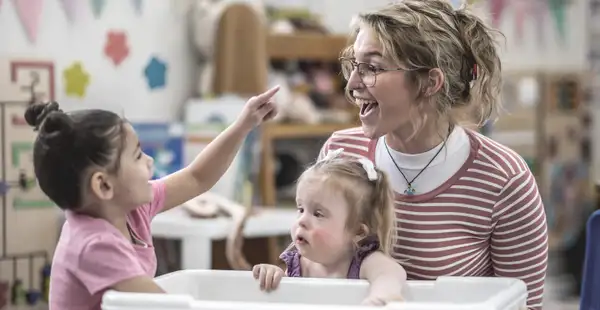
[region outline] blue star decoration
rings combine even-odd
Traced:
[[[149,88],[152,89],[162,88],[166,85],[166,81],[167,65],[164,61],[161,60],[156,57],[152,57],[145,68],[144,72]]]

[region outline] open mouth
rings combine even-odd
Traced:
[[[296,239],[296,244],[301,244],[299,245],[307,244],[308,244],[308,243],[305,238],[301,236],[297,236]]]
[[[360,106],[360,113],[363,117],[367,115],[378,107],[378,103],[377,102],[372,100],[356,99],[357,104],[361,105]]]

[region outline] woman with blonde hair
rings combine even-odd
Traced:
[[[545,212],[534,177],[523,159],[514,151],[462,125],[465,116],[476,115],[479,125],[489,120],[500,108],[497,100],[501,83],[501,63],[496,45],[497,33],[464,6],[456,10],[446,0],[404,0],[371,13],[361,14],[354,22],[351,44],[341,58],[342,71],[347,81],[347,95],[359,108],[362,127],[335,132],[323,146],[321,156],[332,150],[343,148],[343,155],[368,158],[387,174],[395,193],[396,241],[392,248],[392,255],[405,269],[409,279],[434,279],[440,276],[494,276],[520,278],[527,284],[529,293],[527,304],[530,309],[541,309],[547,261],[547,232]]]

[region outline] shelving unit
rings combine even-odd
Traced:
[[[586,128],[582,123],[582,118],[586,113],[582,82],[584,78],[580,72],[551,73],[547,72],[515,72],[505,76],[505,87],[515,89],[504,89],[502,100],[509,114],[503,114],[493,126],[491,138],[503,137],[498,141],[514,150],[530,163],[546,208],[546,213],[548,217],[550,250],[557,249],[563,246],[565,238],[577,227],[577,214],[586,200],[593,201],[593,189],[591,182],[578,173],[586,163],[581,145],[583,139],[587,138]],[[534,79],[538,86],[538,97],[535,103],[525,104],[520,101],[518,86],[522,79]],[[565,198],[567,189],[578,192],[574,201]],[[576,174],[573,181],[562,180],[566,173],[563,169]],[[565,182],[561,187],[558,182]]]
[[[254,95],[263,91],[267,88],[267,79],[270,62],[274,60],[302,60],[332,62],[337,61],[341,52],[348,42],[345,36],[308,33],[282,34],[271,34],[264,23],[250,7],[244,4],[230,6],[223,14],[219,23],[217,35],[218,40],[215,64],[215,75],[213,83],[216,95],[227,93],[232,93],[240,95]],[[275,207],[277,203],[275,183],[275,161],[274,146],[275,141],[285,139],[316,138],[325,138],[338,130],[356,126],[358,124],[321,124],[317,125],[297,124],[269,123],[261,127],[261,153],[258,191],[261,196],[261,205]],[[279,251],[275,240],[269,240],[270,261],[276,263]]]

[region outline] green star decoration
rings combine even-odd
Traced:
[[[73,64],[64,70],[63,75],[65,91],[67,96],[70,96],[82,98],[85,96],[86,90],[90,82],[90,76],[88,72],[86,72],[81,62],[74,62]]]

